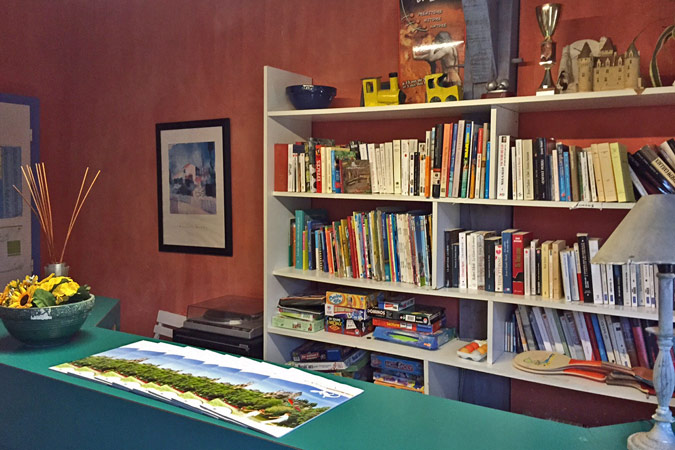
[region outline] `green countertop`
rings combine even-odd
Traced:
[[[511,449],[626,449],[626,438],[633,432],[649,430],[648,421],[594,428],[584,428],[515,414],[347,379],[339,381],[364,389],[363,394],[301,426],[281,439],[276,439],[251,430],[104,385],[48,370],[51,366],[74,360],[146,338],[97,327],[104,321],[110,322],[110,312],[118,308],[118,300],[97,297],[96,306],[82,330],[67,345],[44,349],[27,348],[9,336],[0,324],[0,449],[79,448],[162,449],[203,447],[264,449],[289,447],[307,449],[384,449],[437,448],[478,449],[488,448]]]

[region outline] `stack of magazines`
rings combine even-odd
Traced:
[[[91,380],[158,400],[193,411],[253,429],[277,437],[281,437],[307,421],[360,394],[362,390],[293,368],[283,367],[243,357],[221,354],[212,351],[148,341],[140,341],[75,361],[54,366],[52,370]]]

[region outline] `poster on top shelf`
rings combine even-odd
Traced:
[[[515,95],[517,82],[518,46],[519,0],[400,0],[399,57],[399,78],[407,103],[414,103],[470,99],[504,97]]]
[[[462,86],[462,71],[465,54],[465,38],[466,30],[461,0],[400,0],[399,61],[399,73],[401,88],[406,96],[406,103],[421,103],[426,102],[425,75],[444,73],[446,85]]]

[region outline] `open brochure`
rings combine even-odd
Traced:
[[[140,341],[68,363],[60,364],[50,368],[56,371],[84,378],[159,400],[216,418],[234,423],[277,437],[281,437],[304,423],[361,393],[362,390],[293,368],[287,368],[247,358],[217,353],[212,351],[148,341]]]

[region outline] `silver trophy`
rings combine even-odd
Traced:
[[[544,41],[541,44],[541,52],[539,65],[544,66],[545,72],[544,77],[540,86],[537,91],[537,95],[556,93],[556,89],[551,72],[551,68],[555,62],[555,42],[551,41],[554,33],[560,16],[561,5],[556,3],[548,3],[536,7],[536,14],[539,27],[544,37]]]

